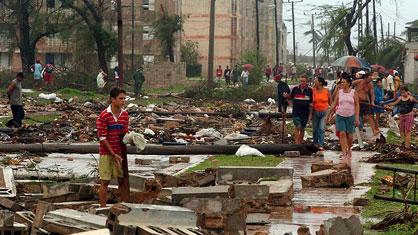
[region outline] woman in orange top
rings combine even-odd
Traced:
[[[325,124],[325,120],[328,109],[332,103],[331,99],[331,95],[329,91],[325,86],[327,86],[327,82],[322,77],[318,77],[314,79],[313,98],[313,112],[312,116],[313,126],[313,131],[314,145],[318,145],[322,151],[323,149],[324,142]]]

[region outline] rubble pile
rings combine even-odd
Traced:
[[[313,163],[311,167],[311,174],[301,176],[302,184],[302,188],[308,188],[312,187],[317,188],[326,187],[324,188],[331,187],[338,187],[336,188],[343,187],[347,188],[353,186],[354,186],[354,180],[349,166],[345,163],[341,163],[335,164],[331,161],[319,161]]]
[[[418,153],[417,149],[415,149],[403,151],[398,150],[397,152],[395,148],[395,151],[392,150],[391,152],[383,153],[376,154],[369,158],[365,159],[365,162],[372,163],[390,162],[391,163],[406,163],[415,164],[418,160]]]

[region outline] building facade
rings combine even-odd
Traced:
[[[252,0],[216,0],[215,23],[215,40],[214,63],[217,69],[220,64],[224,69],[227,65],[232,66],[239,62],[241,55],[247,51],[254,50],[257,48],[256,31],[256,14],[255,7],[256,1]],[[200,58],[199,63],[203,65],[203,75],[207,74],[209,39],[210,5],[211,0],[178,0],[180,7],[180,14],[185,17],[184,27],[181,40],[191,40],[199,43],[199,48]],[[276,64],[276,32],[274,11],[275,9],[273,0],[259,1],[259,22],[260,50],[267,59],[267,63],[273,66]],[[286,40],[286,28],[283,23],[282,10],[282,1],[277,1],[277,7],[279,35],[279,63],[283,63],[287,61]]]

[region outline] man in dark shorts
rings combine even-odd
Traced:
[[[282,81],[281,78],[283,77],[279,74],[277,75],[276,75],[274,79],[277,83],[277,99],[278,111],[282,113],[286,113],[287,108],[288,104],[288,100],[290,93],[290,89],[287,83]]]
[[[293,107],[292,112],[292,116],[293,122],[295,126],[295,136],[294,136],[296,144],[301,144],[303,140],[305,128],[309,119],[312,107],[313,95],[312,89],[308,85],[308,79],[306,75],[305,75],[300,78],[300,85],[293,88],[291,92],[290,97],[292,101]]]
[[[371,105],[373,101],[374,103],[375,97],[374,90],[372,82],[373,76],[371,73],[367,73],[362,77],[365,79],[359,79],[353,82],[353,84],[352,84],[356,91],[358,95],[360,104],[360,121],[363,120],[362,124],[366,120],[368,121],[373,132],[373,135],[376,135],[380,133],[380,130],[376,127],[371,110]]]

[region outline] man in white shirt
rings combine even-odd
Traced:
[[[246,87],[248,86],[249,78],[249,72],[247,67],[244,67],[244,69],[241,74],[241,77],[243,82],[243,86]]]
[[[387,92],[389,99],[392,99],[394,94],[395,89],[394,86],[394,79],[392,75],[388,73],[386,77],[387,91]]]

